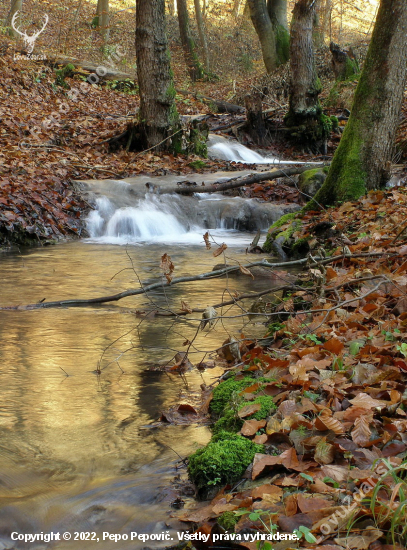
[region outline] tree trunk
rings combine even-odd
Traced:
[[[330,45],[330,49],[332,56],[332,63],[335,76],[336,80],[344,81],[359,73],[359,65],[351,47],[347,51],[341,50],[340,46],[331,41]]]
[[[251,95],[247,95],[245,98],[246,114],[246,129],[256,144],[260,146],[264,146],[269,145],[267,138],[267,131],[262,110],[262,103],[261,96],[258,92]]]
[[[165,15],[165,0],[137,0],[136,13],[136,49],[138,82],[140,90],[140,125],[141,135],[140,139],[142,148],[147,148],[159,144],[179,128],[179,122],[174,100],[176,94],[171,75],[169,54],[166,34]],[[169,139],[158,148],[165,149],[170,148],[171,143]]]
[[[319,204],[331,204],[336,201],[356,200],[368,190],[376,189],[384,185],[388,179],[391,156],[407,79],[407,4],[405,0],[381,0],[375,25],[363,70],[356,90],[351,114],[338,148],[334,156],[328,176],[320,190],[314,198]]]
[[[110,32],[109,23],[109,0],[98,0],[98,4],[97,8],[98,12],[97,16],[101,34],[105,43],[108,41]]]
[[[16,12],[21,12],[22,8],[22,0],[12,0],[11,5],[11,7],[7,17],[5,26],[10,27],[9,34],[10,36],[14,37],[18,36],[18,35],[11,26],[12,19]]]
[[[177,5],[179,26],[181,42],[183,47],[185,58],[189,72],[192,81],[196,81],[204,77],[203,69],[198,58],[195,47],[195,43],[190,32],[189,17],[187,4],[187,0],[177,0]]]
[[[206,35],[205,26],[201,10],[200,0],[194,0],[195,10],[197,23],[200,39],[201,46],[204,54],[204,59],[205,69],[208,74],[210,71],[210,66],[209,53]]]
[[[323,7],[321,5],[320,20],[320,32],[325,42],[325,38],[329,35],[329,39],[331,34],[330,29],[331,18],[332,8],[332,0],[325,0]]]
[[[271,73],[278,65],[276,46],[276,38],[273,26],[267,10],[265,0],[248,0],[247,2],[249,7],[251,20],[259,38],[264,62],[267,72]]]
[[[291,73],[289,111],[284,119],[287,127],[292,129],[291,136],[300,143],[306,143],[319,149],[324,145],[332,126],[330,119],[323,114],[318,97],[322,89],[321,84],[316,72],[312,40],[315,5],[315,0],[297,0],[293,13],[291,25],[290,58]]]
[[[289,55],[290,35],[288,27],[287,8],[287,0],[267,0],[267,10],[274,29],[276,44],[276,49],[278,65],[286,63],[289,59]]]
[[[202,16],[205,20],[207,13],[207,8],[208,0],[203,0]]]

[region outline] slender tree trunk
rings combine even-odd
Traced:
[[[319,148],[325,141],[331,128],[331,123],[328,117],[323,116],[318,97],[322,90],[320,81],[317,75],[315,64],[312,39],[315,4],[314,0],[298,0],[294,8],[291,26],[290,57],[291,78],[290,89],[289,111],[284,119],[287,127],[292,128],[292,135],[297,141],[315,145]]]
[[[97,15],[99,20],[98,21],[100,29],[101,34],[105,43],[108,41],[110,32],[109,23],[109,0],[98,0],[98,4],[97,9],[99,10]]]
[[[10,27],[10,31],[9,32],[10,36],[15,37],[19,35],[11,28],[11,24],[13,17],[17,11],[21,12],[22,8],[22,0],[12,0],[11,5],[11,7],[6,20],[6,27]]]
[[[267,10],[265,0],[248,0],[248,4],[250,12],[250,16],[254,27],[259,38],[264,62],[266,69],[268,73],[272,72],[278,65],[275,34],[272,23]]]
[[[355,94],[351,114],[338,148],[334,156],[328,176],[315,198],[320,204],[331,204],[338,200],[356,200],[368,190],[376,189],[384,185],[388,179],[391,158],[407,77],[407,2],[403,0],[381,0],[373,33],[365,62]]]
[[[207,2],[210,0],[203,0],[202,16],[204,20],[205,19],[207,14]]]
[[[195,47],[195,43],[191,35],[189,21],[189,17],[187,4],[187,0],[177,0],[177,5],[179,26],[181,42],[184,50],[185,59],[187,64],[190,76],[193,81],[203,78],[204,74],[203,69],[199,61]]]
[[[76,27],[79,17],[80,11],[82,6],[83,0],[79,0],[77,9],[76,9],[74,17],[74,21],[73,26]]]
[[[197,23],[201,46],[204,54],[204,59],[205,69],[208,74],[210,71],[210,66],[209,53],[206,35],[205,26],[201,10],[200,0],[194,0],[195,10]]]
[[[330,25],[332,9],[332,0],[325,0],[324,6],[321,9],[320,20],[320,24],[321,34],[325,42],[326,37],[329,35],[329,39],[331,40],[330,33]]]
[[[136,11],[136,43],[137,73],[140,92],[140,114],[141,142],[143,148],[155,146],[177,131],[179,122],[174,100],[176,94],[171,75],[169,54],[166,34],[165,13],[165,0],[137,0]],[[169,139],[160,146],[161,150],[170,148],[171,143]]]

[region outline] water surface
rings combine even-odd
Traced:
[[[144,319],[136,314],[163,307],[178,310],[183,299],[194,308],[219,302],[229,293],[267,288],[271,283],[243,278],[218,279],[164,288],[148,296],[131,297],[114,304],[82,308],[23,311],[0,311],[0,548],[10,548],[9,532],[62,531],[161,532],[167,525],[178,526],[169,516],[171,497],[162,502],[163,490],[176,475],[177,453],[184,457],[209,439],[209,429],[202,426],[173,426],[157,429],[147,428],[158,419],[162,410],[186,396],[186,385],[177,375],[149,370],[170,361],[176,351],[184,350],[183,342],[195,335],[198,321],[183,319],[179,322],[159,317]],[[136,244],[129,247],[77,242],[1,255],[0,266],[0,305],[12,305],[73,298],[90,298],[138,287],[139,281],[152,282],[160,277],[160,257],[165,251],[172,256],[176,276],[209,272],[218,261],[203,245]],[[219,322],[215,331],[199,333],[191,360],[196,363],[208,352],[215,350],[229,334]],[[245,248],[253,236],[227,232],[219,237],[229,242],[228,255],[244,263],[254,258],[245,256]],[[186,375],[189,387],[199,391],[199,384],[211,384],[221,371],[210,369],[201,374],[195,369]],[[238,316],[226,324],[236,337],[248,319],[240,317],[237,309],[228,314]],[[83,548],[83,543],[70,543],[58,543],[58,548]],[[102,549],[117,548],[117,543],[104,542]],[[94,372],[102,356],[100,377]],[[129,549],[147,545],[131,543]]]

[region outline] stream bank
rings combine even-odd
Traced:
[[[398,519],[396,507],[404,506],[406,483],[402,478],[407,458],[407,439],[404,435],[407,398],[405,389],[407,381],[405,309],[406,275],[404,231],[399,228],[407,202],[406,189],[398,188],[372,192],[358,201],[332,208],[315,218],[314,214],[303,215],[300,238],[317,225],[336,223],[336,234],[318,235],[313,245],[311,268],[298,275],[296,291],[283,293],[283,301],[269,309],[268,334],[264,342],[240,340],[241,360],[237,366],[230,365],[227,374],[213,392],[210,407],[213,434],[210,444],[191,455],[188,470],[202,497],[211,498],[187,513],[178,513],[198,533],[208,534],[207,547],[221,548],[230,541],[251,550],[247,533],[257,534],[271,544],[274,549],[293,548],[292,543],[277,536],[298,535],[297,547],[341,550],[354,547],[356,539],[369,548],[403,549],[407,542],[405,531]],[[387,510],[386,516],[377,515],[378,506]],[[394,496],[396,504],[392,511],[387,507]],[[326,254],[317,257],[322,247]]]

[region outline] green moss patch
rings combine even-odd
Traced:
[[[239,435],[228,432],[221,432],[213,437],[210,443],[202,449],[198,450],[189,457],[188,471],[190,478],[197,487],[201,489],[216,485],[231,483],[240,479],[256,454],[264,451],[264,446],[256,444],[249,440]]]
[[[261,420],[265,419],[269,416],[272,411],[276,410],[276,406],[271,396],[259,395],[257,398],[249,403],[245,403],[244,407],[248,404],[252,405],[253,404],[261,404],[261,409],[255,413],[245,418],[246,419],[252,419]]]
[[[212,428],[214,436],[215,435],[223,431],[231,432],[234,433],[239,431],[243,425],[243,421],[237,416],[236,411],[229,407],[224,410],[221,417],[217,421]]]
[[[239,515],[238,517],[234,512],[228,511],[226,512],[225,512],[217,519],[217,523],[227,531],[232,531],[234,528],[239,519]]]
[[[256,381],[250,377],[244,377],[243,379],[237,380],[233,377],[220,383],[214,390],[212,400],[210,404],[210,412],[216,415],[221,415],[231,399],[233,394],[238,394],[246,388],[252,385]]]

